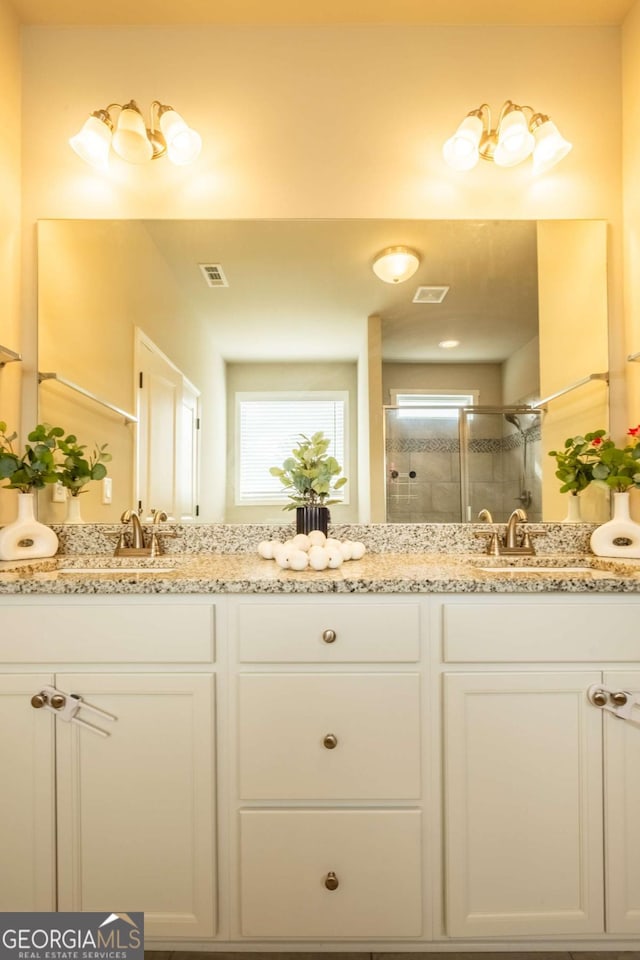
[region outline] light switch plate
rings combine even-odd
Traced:
[[[102,481],[102,504],[112,504],[112,478],[106,476]]]

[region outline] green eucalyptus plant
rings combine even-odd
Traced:
[[[326,506],[340,501],[336,499],[328,499],[332,493],[343,487],[347,482],[347,477],[338,477],[343,471],[335,458],[327,454],[331,441],[325,437],[322,430],[309,437],[300,433],[300,440],[297,447],[292,450],[292,455],[286,459],[281,467],[270,467],[271,476],[278,477],[285,488],[291,501],[283,509],[292,510],[299,506]]]
[[[596,462],[594,448],[592,444],[595,439],[600,439],[605,434],[605,430],[599,430],[593,433],[566,439],[564,449],[560,451],[550,451],[548,455],[556,458],[556,468],[555,476],[563,482],[559,492],[577,495],[589,486],[593,479],[593,464]]]
[[[560,492],[570,492],[576,495],[592,482],[603,484],[617,492],[625,492],[632,488],[640,489],[640,425],[627,431],[627,441],[623,447],[617,447],[614,441],[606,435],[606,430],[601,429],[572,438],[566,439],[564,451],[553,451],[548,455],[556,457],[557,468],[556,475],[563,483]]]
[[[77,497],[84,491],[84,487],[92,480],[101,480],[108,474],[104,463],[111,461],[112,457],[106,450],[107,444],[100,446],[96,445],[91,453],[87,455],[87,446],[79,444],[75,435],[71,434],[62,439],[58,439],[57,446],[64,458],[57,470],[57,481],[68,490],[72,497]]]
[[[15,450],[14,443],[17,438],[17,432],[7,434],[7,424],[0,420],[0,480],[9,480],[4,489],[15,489],[23,493],[29,493],[54,483],[58,480],[54,455],[58,438],[64,435],[63,429],[39,423],[28,435],[28,441],[21,455]]]

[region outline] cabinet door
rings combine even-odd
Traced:
[[[640,933],[640,708],[635,708],[635,720],[622,720],[604,710],[605,738],[605,830],[607,909],[607,929],[609,933],[625,934]],[[611,672],[604,675],[604,687],[613,692],[640,693],[640,672]]]
[[[588,703],[587,688],[601,678],[598,672],[564,673],[447,675],[445,681],[446,923],[450,936],[505,936],[595,933],[603,930],[602,829],[602,727],[600,713]]]
[[[59,843],[58,848],[59,910],[145,911],[145,934],[149,937],[211,936],[215,933],[214,848],[214,764],[213,677],[204,675],[121,674],[103,675],[57,675],[58,689],[81,695],[87,702],[118,717],[114,723],[86,715],[87,720],[111,731],[107,739],[72,724],[57,722]]]
[[[54,834],[55,811],[54,782],[54,715],[47,711],[31,707],[31,697],[53,681],[51,675],[0,675],[0,767],[2,782],[0,793],[0,859],[3,865],[0,871],[0,911],[51,911],[56,909],[55,891]]]

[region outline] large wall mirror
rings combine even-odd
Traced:
[[[524,447],[512,457],[522,486],[523,452],[540,491],[536,517],[559,521],[567,513],[547,452],[573,433],[608,425],[607,386],[600,379],[563,394],[569,385],[607,369],[606,224],[602,221],[427,221],[405,220],[41,221],[38,226],[39,419],[62,426],[88,444],[110,444],[111,503],[98,483],[82,496],[83,519],[110,523],[140,501],[144,512],[167,508],[181,520],[244,522],[288,521],[278,505],[238,502],[238,396],[319,392],[346,397],[344,472],[350,480],[348,502],[333,509],[334,521],[455,520],[455,513],[425,514],[390,501],[390,478],[415,472],[403,452],[423,453],[417,481],[444,483],[443,458],[429,453],[455,452],[456,436],[443,442],[437,420],[409,418],[392,434],[384,408],[396,405],[398,396],[471,393],[482,408],[516,410],[559,392],[539,416],[517,415],[474,421],[476,448],[484,453]],[[407,282],[384,284],[372,271],[373,258],[385,247],[403,244],[420,253],[420,268]],[[502,458],[477,460],[479,490],[488,500],[505,467]],[[46,492],[39,507],[45,520],[62,521],[65,509]],[[595,496],[585,519],[602,519],[603,506]],[[431,288],[448,288],[442,301]],[[474,519],[462,510],[457,519]]]

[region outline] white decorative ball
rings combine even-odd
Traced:
[[[285,569],[290,566],[290,558],[293,550],[285,545],[280,545],[276,550],[274,554],[274,558],[280,568]]]
[[[305,551],[298,549],[291,550],[289,557],[289,567],[293,570],[300,571],[307,568],[309,561],[308,555]]]
[[[361,542],[356,541],[351,544],[352,548],[352,552],[351,557],[352,560],[357,560],[361,559],[364,555],[366,551],[365,545]]]
[[[271,541],[261,541],[258,546],[257,551],[260,557],[268,560],[273,559],[274,554],[273,551],[273,546]]]
[[[292,541],[293,546],[297,549],[302,551],[307,552],[311,544],[309,538],[306,534],[297,534]]]
[[[340,550],[341,545],[341,541],[335,538],[327,538],[325,545],[328,548],[332,547]]]
[[[311,546],[324,546],[326,542],[326,535],[322,531],[318,530],[313,530],[308,534],[308,538]]]
[[[330,569],[334,569],[340,567],[343,562],[343,557],[342,553],[340,549],[332,548],[327,548],[326,552],[328,556],[328,565]]]
[[[345,561],[352,559],[352,550],[353,546],[352,541],[346,540],[340,544],[340,551]]]
[[[309,564],[314,570],[319,571],[326,569],[329,563],[329,556],[327,550],[321,546],[312,546],[309,551],[308,557],[309,559]]]

